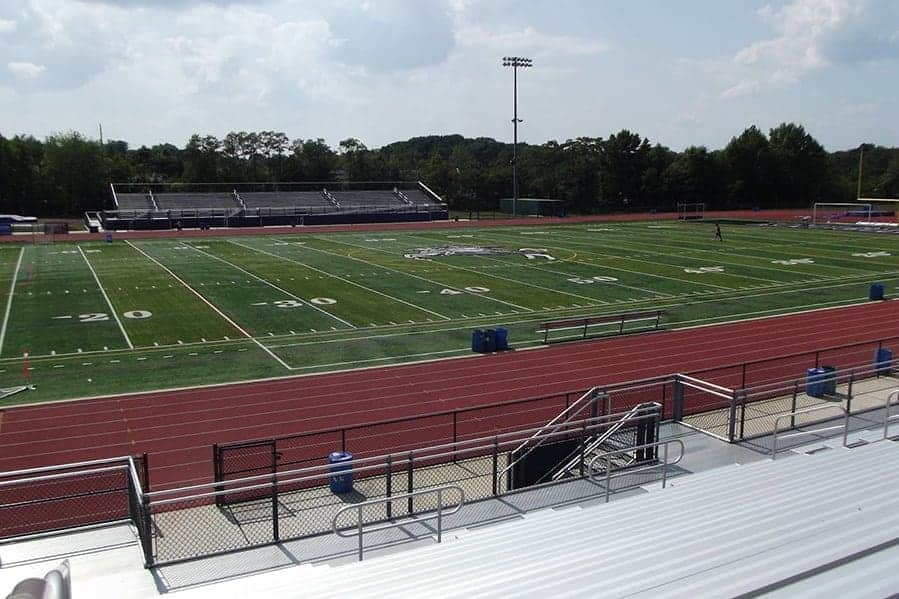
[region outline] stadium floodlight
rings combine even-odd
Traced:
[[[517,68],[528,68],[532,67],[532,59],[528,58],[514,56],[510,57],[507,56],[502,58],[502,66],[513,68],[513,157],[512,162],[513,184],[512,213],[516,217],[516,205],[518,198],[517,165],[517,126],[519,122],[523,122],[518,118],[517,109]]]

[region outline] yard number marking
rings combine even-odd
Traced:
[[[814,260],[809,258],[800,258],[798,259],[777,260],[773,260],[770,262],[774,264],[787,265],[785,266],[804,264],[814,264]]]
[[[528,260],[533,260],[537,258],[542,258],[553,262],[555,258],[549,254],[547,249],[543,248],[521,248],[519,251],[526,256]]]
[[[320,297],[316,298],[311,298],[310,302],[317,305],[332,305],[337,303],[336,299],[324,297]]]
[[[579,284],[592,284],[596,282],[616,282],[619,280],[617,278],[608,276],[596,276],[592,277],[576,277],[568,278],[567,280],[574,283]]]
[[[93,313],[77,314],[78,321],[83,323],[94,322],[102,322],[110,320],[110,317],[108,313],[99,313],[97,312]],[[144,319],[149,318],[153,315],[151,312],[144,310],[133,310],[122,313],[123,317],[131,319]],[[60,316],[51,317],[54,319],[72,319],[73,315],[62,315]]]
[[[485,287],[479,286],[470,286],[464,288],[464,290],[473,293],[484,294],[482,293],[487,293],[491,290]],[[462,291],[457,290],[448,288],[443,288],[439,293],[442,295],[461,295]]]
[[[878,251],[874,252],[853,253],[852,257],[864,257],[869,258],[884,257],[892,255],[888,252],[882,251]]]
[[[299,308],[303,306],[302,302],[295,300],[279,300],[272,302],[275,307],[280,308]]]
[[[685,267],[684,272],[693,274],[697,274],[718,273],[724,272],[724,266],[712,266],[710,267],[686,268]]]

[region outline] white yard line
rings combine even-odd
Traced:
[[[0,329],[0,355],[2,355],[3,346],[5,339],[6,332],[14,294],[15,286],[22,261],[24,253],[24,245],[20,250],[13,277],[11,282],[8,299],[2,324],[2,329]]]
[[[256,339],[249,333],[224,313],[217,307],[167,267],[160,262],[126,239],[125,243],[130,246],[149,260],[161,268],[174,279],[195,295],[235,329],[253,342],[261,349],[268,354],[287,370],[294,370],[284,360]]]
[[[517,309],[532,312],[535,310],[509,302],[481,294],[475,293],[436,281],[407,272],[364,260],[353,256],[347,256],[337,253],[317,248],[307,246],[304,248],[314,251],[330,255],[358,261],[366,264],[402,275],[421,280],[433,285],[451,289],[476,297],[510,306]],[[392,252],[372,247],[371,248],[335,239],[329,239],[328,241],[355,248],[382,252],[394,256]]]
[[[322,309],[315,305],[278,286],[259,276],[234,264],[229,261],[210,253],[189,244],[188,242],[184,244],[205,256],[212,258],[240,271],[266,285],[317,311],[353,329],[359,328],[343,319]]]
[[[134,348],[134,347],[110,299],[100,281],[94,269],[80,245],[78,245],[78,250],[89,269],[98,287],[108,306],[110,311],[116,322],[130,350]]]
[[[346,283],[352,285],[394,301],[401,303],[445,320],[451,320],[451,318],[439,313],[387,294],[317,268],[296,260],[250,246],[228,239],[227,241],[232,244],[247,249],[310,269]]]

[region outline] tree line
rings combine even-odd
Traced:
[[[193,134],[182,149],[169,143],[131,148],[126,141],[96,141],[75,132],[49,136],[42,141],[28,135],[0,136],[0,212],[42,216],[80,216],[84,211],[113,208],[108,183],[159,183],[318,182],[422,180],[457,210],[492,210],[501,198],[511,197],[512,145],[489,138],[467,138],[457,135],[415,137],[371,150],[357,138],[345,139],[332,149],[323,139],[291,139],[281,131],[230,132],[223,137]],[[572,212],[589,213],[674,209],[678,202],[704,202],[708,209],[806,207],[817,201],[844,202],[856,198],[859,154],[864,153],[862,197],[899,197],[899,148],[864,145],[853,149],[828,153],[800,124],[784,123],[766,133],[753,125],[731,139],[725,147],[714,151],[697,145],[678,152],[625,129],[603,138],[585,137],[541,144],[519,144],[518,172],[520,196],[564,200]]]

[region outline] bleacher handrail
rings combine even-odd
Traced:
[[[584,447],[583,452],[585,455],[591,453],[597,449],[629,422],[633,420],[643,411],[648,408],[652,409],[659,418],[661,415],[661,405],[654,402],[649,403],[639,404],[626,413],[608,429]],[[579,456],[573,458],[557,469],[550,479],[554,480],[559,480],[568,472],[578,464],[582,458]]]
[[[891,416],[891,407],[895,399],[899,398],[899,390],[895,390],[888,394],[884,407],[884,433],[883,438],[886,439],[890,437],[888,433],[890,420],[894,417]]]
[[[331,521],[332,529],[335,535],[345,538],[352,536],[358,536],[358,551],[359,561],[363,561],[364,545],[363,537],[366,532],[374,532],[396,528],[433,519],[437,519],[437,542],[442,543],[442,529],[443,517],[457,513],[465,503],[465,491],[460,485],[445,485],[440,487],[423,489],[407,493],[369,500],[346,506],[337,511]],[[365,526],[362,512],[364,508],[374,505],[387,504],[395,501],[436,494],[437,498],[437,508],[428,512],[418,513],[414,517],[394,522]],[[350,511],[357,511],[357,522],[355,526],[340,529],[337,524],[340,517]],[[458,492],[459,498],[449,510],[444,510],[443,497],[444,492],[452,490]],[[344,534],[344,530],[356,530],[355,535]]]
[[[610,501],[611,488],[610,482],[612,477],[611,456],[629,453],[638,450],[663,447],[662,468],[662,488],[666,488],[668,466],[676,465],[682,460],[685,454],[685,445],[681,439],[673,438],[629,447],[602,453],[594,457],[588,466],[589,477],[592,481],[596,481],[596,462],[603,459],[606,464],[604,473],[605,487],[605,503]],[[629,468],[621,472],[618,476],[629,475],[644,470],[655,468],[656,463],[644,466]],[[669,461],[668,445],[675,444],[681,448],[677,460]]]
[[[597,403],[599,397],[599,388],[593,387],[572,403],[546,424],[512,451],[510,455],[517,456],[502,470],[501,475],[509,471],[519,462],[528,456],[540,443],[530,448],[524,453],[519,455],[519,452],[527,446],[531,441],[540,436],[543,431],[547,429],[551,429],[555,430],[570,421],[576,413],[588,405]]]
[[[850,411],[841,404],[832,403],[781,413],[775,416],[774,426],[772,436],[772,443],[770,454],[772,460],[776,459],[776,455],[778,450],[779,424],[781,420],[788,418],[794,419],[797,415],[827,410],[839,410],[843,415],[844,420],[843,425],[826,429],[816,429],[808,431],[801,431],[788,435],[791,437],[817,433],[823,430],[829,430],[843,428],[843,446],[846,446],[848,438]]]

